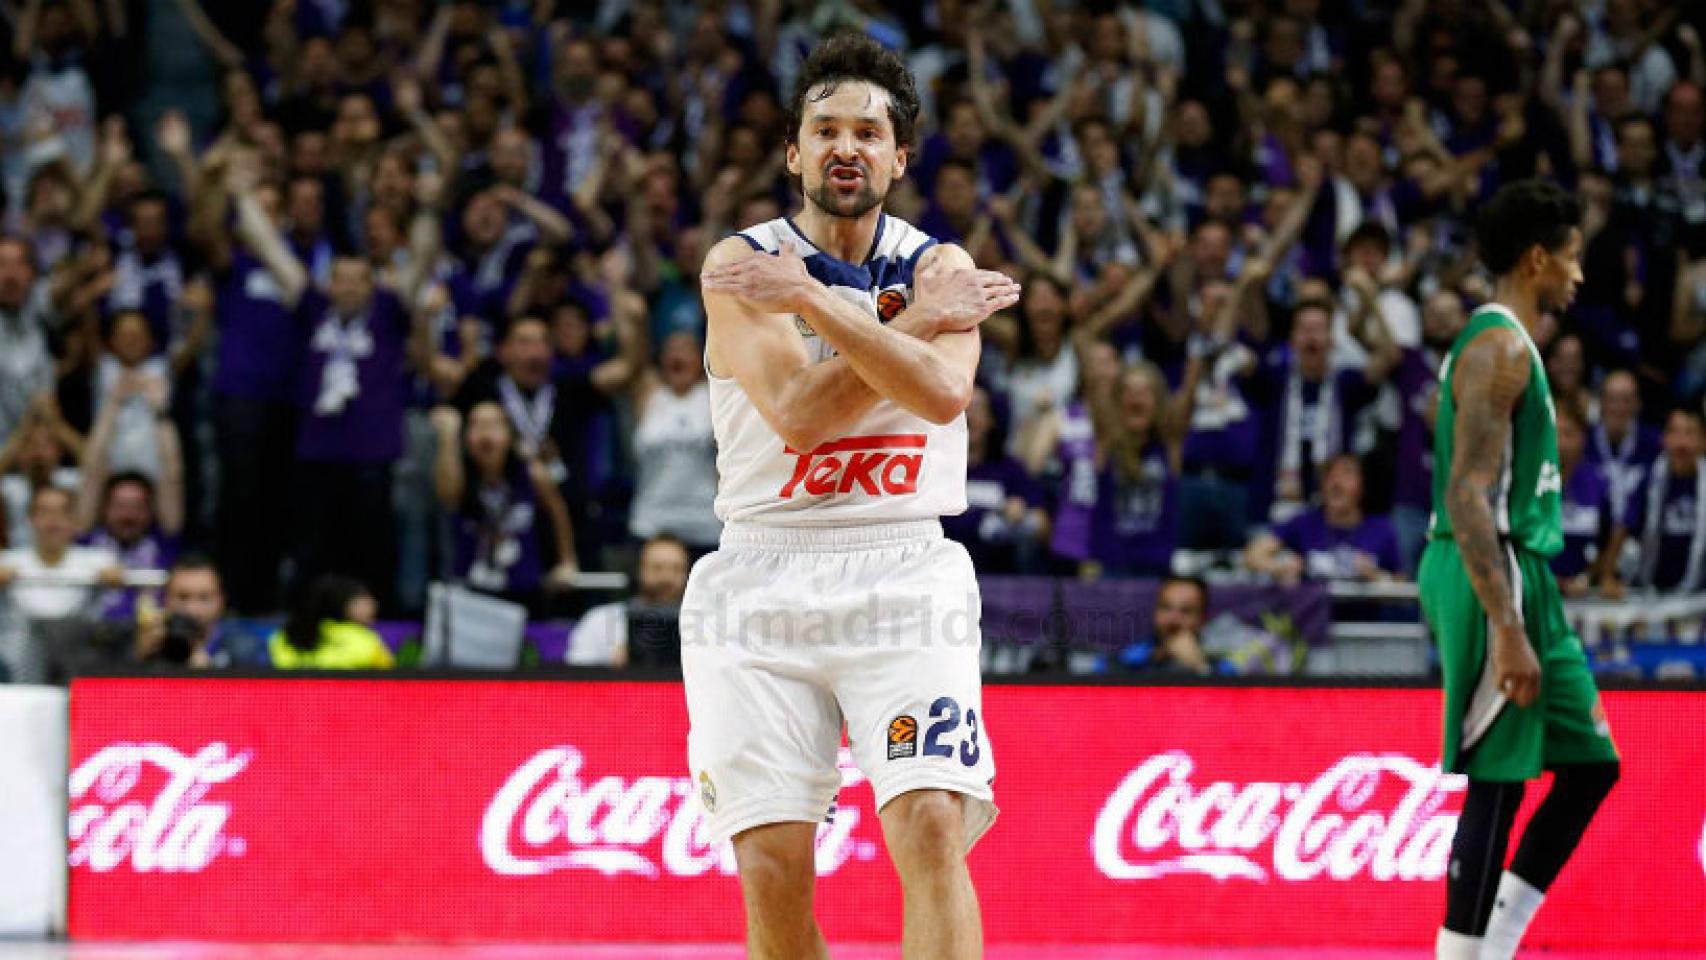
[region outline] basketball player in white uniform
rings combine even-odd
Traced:
[[[993,821],[993,760],[981,702],[977,585],[967,552],[943,536],[938,517],[965,509],[966,419],[980,347],[978,324],[1018,301],[1019,286],[1003,274],[977,270],[963,249],[937,243],[881,209],[890,185],[903,174],[919,106],[912,80],[900,59],[863,35],[826,40],[805,62],[791,106],[787,164],[804,189],[802,213],[747,229],[712,248],[701,275],[709,329],[706,348],[719,477],[716,512],[725,525],[719,549],[694,566],[682,610],[683,664],[691,725],[688,759],[714,834],[733,838],[746,908],[749,957],[791,960],[829,956],[812,914],[815,829],[832,810],[840,782],[836,761],[844,724],[854,759],[872,782],[886,843],[903,887],[905,957],[953,960],[982,956],[981,922],[964,855]]]

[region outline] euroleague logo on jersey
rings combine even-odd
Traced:
[[[781,499],[792,499],[801,488],[810,497],[858,492],[877,497],[917,493],[927,439],[923,433],[847,437],[821,445],[806,453],[788,447],[786,453],[798,459],[789,479],[777,493]]]
[[[897,287],[892,287],[878,292],[876,299],[877,312],[881,320],[886,323],[894,319],[905,310],[908,304],[903,288]]]

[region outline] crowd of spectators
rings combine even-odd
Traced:
[[[1569,594],[1697,590],[1706,571],[1702,396],[1706,391],[1706,16],[1699,5],[1636,0],[1083,0],[813,0],[273,0],[0,0],[0,509],[0,578],[14,607],[95,604],[108,619],[161,618],[121,584],[124,568],[215,573],[233,613],[372,606],[386,616],[419,614],[430,581],[456,582],[542,610],[583,570],[635,570],[644,541],[670,545],[650,562],[660,583],[716,542],[714,450],[702,361],[698,265],[719,236],[790,212],[800,199],[782,164],[784,110],[801,57],[827,31],[855,28],[905,52],[919,83],[925,116],[888,210],[1025,283],[1019,308],[988,321],[971,426],[969,512],[947,522],[984,572],[1143,577],[1220,562],[1280,580],[1408,578],[1426,536],[1438,362],[1490,287],[1470,245],[1477,204],[1505,181],[1539,175],[1570,185],[1584,203],[1585,284],[1538,336],[1559,411],[1569,545],[1555,567]],[[101,589],[29,584],[32,573],[73,569],[99,576]],[[311,653],[313,627],[291,621],[272,647]]]

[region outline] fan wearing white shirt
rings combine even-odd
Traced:
[[[123,586],[123,570],[109,551],[75,545],[75,495],[67,490],[47,485],[36,490],[29,504],[29,518],[34,534],[34,546],[0,551],[0,595],[4,600],[9,628],[2,639],[13,665],[13,676],[21,682],[39,682],[45,679],[46,659],[37,655],[23,656],[20,646],[37,623],[86,617],[91,613],[100,589]]]

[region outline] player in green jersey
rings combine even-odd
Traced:
[[[1493,300],[1475,311],[1442,365],[1435,445],[1432,522],[1418,577],[1423,610],[1438,644],[1445,686],[1444,766],[1468,775],[1470,783],[1448,867],[1446,920],[1435,942],[1439,960],[1508,960],[1542,900],[1619,774],[1618,758],[1581,645],[1564,618],[1560,593],[1546,561],[1563,546],[1555,413],[1543,363],[1531,336],[1544,311],[1565,309],[1581,281],[1581,209],[1575,200],[1554,184],[1530,180],[1504,186],[1483,209],[1476,233],[1480,257],[1497,279]],[[1556,771],[1555,783],[1528,826],[1509,869],[1498,875],[1526,784],[1545,769]]]

